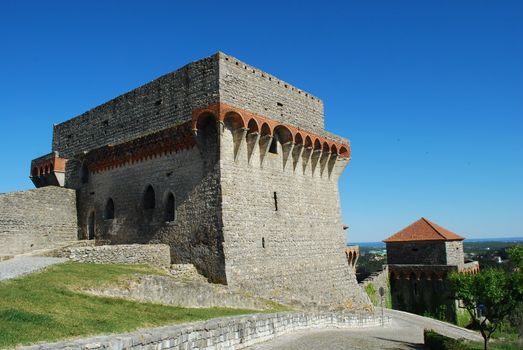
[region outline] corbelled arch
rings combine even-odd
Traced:
[[[280,124],[274,128],[274,135],[276,140],[281,144],[283,144],[294,141],[294,137],[290,129],[285,126]]]
[[[257,120],[254,117],[250,119],[247,124],[248,132],[249,133],[260,132],[260,128]]]
[[[238,113],[234,111],[230,111],[225,114],[223,118],[223,122],[226,128],[230,128],[232,130],[237,130],[237,129],[245,127],[246,124],[241,114]]]

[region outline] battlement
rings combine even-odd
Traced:
[[[115,98],[76,117],[54,126],[53,135],[53,150],[68,158],[73,158],[77,155],[110,144],[117,144],[190,121],[193,110],[206,107],[218,103],[223,103],[259,115],[342,142],[346,141],[324,130],[323,102],[313,95],[267,73],[220,52],[206,58],[196,61]]]
[[[310,93],[296,87],[282,80],[277,77],[259,69],[248,64],[232,56],[226,54],[222,52],[219,52],[215,55],[220,59],[240,67],[252,74],[259,76],[268,80],[275,84],[283,86],[285,88],[295,92],[299,95],[303,95],[308,98],[319,103],[323,103],[321,99],[315,96]]]

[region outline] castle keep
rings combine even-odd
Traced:
[[[330,305],[360,306],[368,303],[344,257],[345,239],[340,216],[338,181],[351,156],[348,140],[324,131],[323,103],[321,99],[221,52],[210,57],[191,63],[74,118],[54,126],[52,152],[31,162],[31,178],[36,187],[57,186],[76,193],[75,221],[68,239],[93,239],[104,244],[165,243],[170,246],[172,263],[191,263],[211,281],[237,287],[262,296]],[[50,205],[58,205],[62,200],[56,197]],[[27,246],[16,248],[20,251],[36,248]],[[71,202],[70,195],[62,198]]]

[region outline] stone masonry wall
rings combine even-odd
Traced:
[[[164,129],[190,120],[192,111],[220,102],[227,103],[261,115],[339,140],[343,139],[324,131],[323,101],[271,75],[237,60],[222,53],[217,54],[189,64],[175,71],[113,99],[74,118],[54,126],[52,151],[58,151],[61,157],[68,158],[105,145],[121,143],[143,135]]]
[[[428,265],[390,265],[389,268],[391,275],[390,279],[393,309],[401,310],[422,315],[429,315],[441,319],[445,319],[451,322],[456,322],[456,304],[451,294],[451,290],[446,276],[452,271],[458,269],[454,266],[442,265],[426,266]]]
[[[323,103],[320,99],[277,78],[245,63],[231,56],[219,53],[220,95],[220,101],[281,122],[291,124],[303,129],[324,135],[324,124]]]
[[[190,263],[195,265],[198,271],[215,282],[225,283],[225,271],[222,245],[219,186],[219,175],[216,150],[216,146],[209,146],[209,150],[202,152],[197,146],[171,153],[156,155],[138,161],[110,167],[90,174],[88,183],[82,185],[78,192],[80,236],[84,239],[88,237],[91,216],[94,215],[94,236],[111,244],[148,243],[164,243],[171,247],[172,263]],[[144,205],[145,190],[151,185],[155,193],[155,209],[146,209]],[[174,195],[174,220],[170,221],[166,220],[167,200],[170,194]],[[114,219],[106,218],[105,208],[110,198],[114,204]]]
[[[329,177],[327,169],[321,176],[320,165],[312,172],[311,162],[303,169],[304,165],[300,158],[294,171],[293,162],[290,154],[284,170],[284,153],[279,143],[279,154],[267,153],[261,166],[260,155],[266,147],[256,144],[249,162],[246,144],[235,138],[230,130],[227,126],[221,139],[220,151],[223,223],[227,281],[232,286],[251,291],[256,294],[289,302],[295,300],[305,303],[315,303],[332,306],[362,307],[369,304],[368,299],[357,283],[355,275],[348,266],[345,254],[345,239],[341,221],[338,191],[338,177],[345,166],[347,160],[337,160],[338,165]],[[235,160],[235,149],[239,149]]]
[[[379,271],[372,274],[360,283],[361,287],[365,290],[369,284],[372,284],[375,292],[375,297],[369,295],[372,302],[375,306],[381,306],[381,296],[379,295],[379,291],[380,287],[384,288],[385,292],[384,306],[388,305],[391,301],[386,299],[390,297],[389,272],[387,265],[384,265],[383,270]]]
[[[75,247],[71,247],[61,250],[57,256],[67,258],[73,261],[88,263],[111,264],[147,264],[158,267],[163,267],[167,268],[171,266],[170,250],[169,246],[164,244],[148,244],[144,245],[134,244],[128,245],[98,246]]]
[[[26,253],[34,250],[55,248],[63,243],[76,240],[77,236],[76,196],[75,191],[58,187],[49,186],[37,189],[17,192],[0,194],[0,243],[0,255],[12,255]]]
[[[92,350],[107,349],[117,350],[130,349],[170,349],[174,350],[191,349],[209,350],[214,349],[243,349],[255,344],[270,340],[277,336],[305,329],[332,328],[346,328],[369,327],[381,325],[381,318],[371,314],[319,313],[279,313],[277,314],[259,314],[235,317],[228,317],[193,323],[142,330],[131,333],[101,336],[55,343],[34,345],[20,348],[28,350],[75,349],[88,349]],[[391,321],[390,317],[385,317],[384,325],[390,325]]]
[[[190,120],[192,110],[218,102],[218,65],[216,55],[191,63],[176,71],[165,75],[155,80],[88,111],[79,116],[54,126],[53,143],[52,151],[59,151],[60,157],[71,158],[76,154],[109,144],[117,144],[145,134],[164,129]]]
[[[447,263],[446,258],[446,248],[445,241],[419,241],[417,242],[390,242],[386,243],[387,251],[387,258],[388,264],[417,264],[440,265],[444,265]]]
[[[454,265],[461,266],[464,264],[464,260],[463,241],[448,241],[446,242],[445,242],[447,261],[447,265]]]

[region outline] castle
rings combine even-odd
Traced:
[[[386,244],[388,269],[393,308],[423,315],[428,313],[433,316],[455,322],[458,309],[447,282],[447,276],[452,271],[457,271],[461,273],[474,274],[479,271],[479,263],[475,261],[465,263],[463,247],[464,238],[424,218],[422,218],[384,240]]]
[[[170,246],[172,263],[191,263],[212,282],[226,284],[263,296],[334,306],[363,306],[369,301],[357,284],[354,272],[347,264],[339,201],[338,180],[350,158],[350,147],[347,140],[324,130],[323,103],[319,98],[221,52],[188,65],[118,97],[81,115],[54,126],[52,152],[31,161],[31,179],[38,190],[1,195],[0,210],[7,213],[18,202],[20,209],[29,202],[42,208],[26,217],[11,220],[4,215],[0,222],[0,237],[8,241],[0,254],[23,252],[77,239],[93,239],[102,244],[165,243]]]

